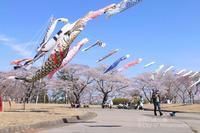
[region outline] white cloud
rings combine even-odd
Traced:
[[[10,39],[3,35],[0,35],[0,42],[6,42],[10,41]]]
[[[31,42],[27,43],[20,43],[20,44],[14,41],[15,40],[4,35],[0,35],[0,44],[1,44],[5,45],[9,47],[17,53],[15,54],[19,54],[25,57],[29,57],[33,55],[34,49],[29,50],[31,49],[29,49],[31,45],[32,47],[34,43],[29,43]]]

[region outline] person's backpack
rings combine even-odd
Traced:
[[[156,102],[157,96],[156,98],[156,93],[153,93],[152,96],[152,102]]]

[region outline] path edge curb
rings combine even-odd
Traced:
[[[23,130],[31,129],[46,128],[44,127],[57,126],[58,124],[75,123],[81,120],[88,120],[93,118],[97,116],[97,114],[93,112],[88,112],[82,115],[73,116],[69,117],[65,117],[57,119],[58,120],[48,121],[40,122],[32,124],[24,124],[4,128],[0,129],[0,133],[8,133],[23,132]]]

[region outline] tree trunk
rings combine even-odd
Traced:
[[[104,104],[105,104],[108,98],[108,93],[104,93],[102,104],[102,108],[104,108]]]
[[[192,95],[190,94],[189,98],[190,96],[190,104],[192,104]]]
[[[25,103],[26,105],[26,98],[25,96],[23,103],[24,103],[23,106],[23,110],[26,110]]]
[[[192,104],[195,104],[194,97],[196,96],[192,95]]]
[[[80,95],[75,93],[74,91],[75,100],[75,104],[80,105]]]
[[[152,103],[150,97],[149,99],[144,89],[144,88],[143,86],[142,90],[144,94],[146,99],[147,99],[149,103]]]
[[[39,94],[39,93],[38,91],[36,98],[36,104],[38,104]]]
[[[44,100],[43,98],[44,101],[44,105],[46,102],[46,93],[44,93],[44,98],[43,96]]]
[[[80,97],[76,97],[76,101],[75,102],[76,104],[80,104]]]
[[[67,95],[65,91],[65,104],[68,104]]]
[[[26,95],[25,98],[26,96],[25,101],[27,103],[31,102],[30,101],[31,96],[33,89],[34,85],[34,81],[29,89],[28,87],[27,93],[24,95]]]
[[[185,103],[185,96],[183,94],[183,98],[182,101],[184,105]]]
[[[89,96],[89,104],[92,104],[93,100],[92,97],[92,93],[90,93]]]

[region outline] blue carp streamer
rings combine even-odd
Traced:
[[[104,74],[112,70],[116,67],[117,67],[120,62],[130,57],[130,55],[128,53],[127,55],[123,56],[117,60],[109,67],[105,70]]]

